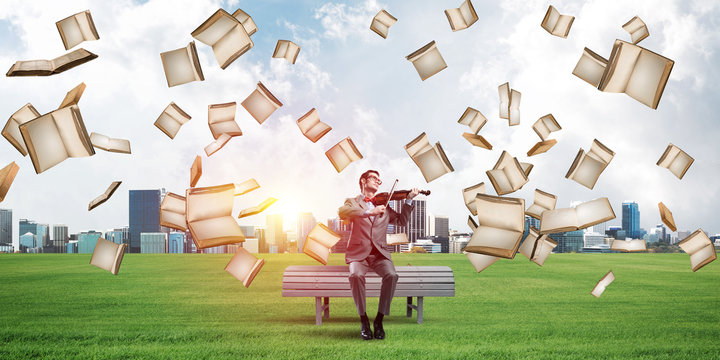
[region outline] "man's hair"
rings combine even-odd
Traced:
[[[375,173],[378,177],[380,176],[378,171],[376,170],[367,170],[367,171],[363,173],[360,177],[359,181],[359,185],[362,191],[363,188],[362,183],[363,178],[364,179],[368,180],[367,179],[371,173]]]

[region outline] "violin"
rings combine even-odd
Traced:
[[[405,200],[408,196],[411,190],[396,190],[391,193],[385,192],[377,193],[370,201],[376,206],[383,205],[387,206],[390,200]],[[430,195],[431,191],[427,190],[421,190],[418,194],[426,195]]]

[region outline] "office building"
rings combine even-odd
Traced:
[[[625,232],[626,236],[636,239],[641,238],[640,229],[640,215],[639,208],[637,203],[633,201],[626,201],[622,203],[622,228]]]
[[[35,221],[27,219],[19,219],[19,236],[27,235],[25,234],[29,233],[37,236],[37,224]],[[36,242],[34,239],[31,248],[36,248],[37,246]],[[20,248],[20,252],[26,252],[21,243]]]
[[[426,236],[425,232],[426,210],[426,200],[413,199],[414,208],[411,214],[409,222],[406,226],[395,226],[392,228],[393,232],[388,231],[388,233],[396,233],[405,232],[408,237],[408,239],[411,243]],[[390,202],[390,207],[394,210],[400,213],[403,204],[405,200],[396,200]]]
[[[31,252],[37,252],[37,236],[30,232],[28,232],[19,236],[19,250],[24,253]]]
[[[430,235],[436,236],[440,238],[449,238],[449,217],[446,216],[436,215],[434,221],[434,234]]]
[[[78,234],[78,242],[77,244],[78,248],[77,252],[82,254],[84,253],[89,254],[93,253],[98,240],[102,235],[103,233],[92,230],[86,232],[82,232]]]
[[[298,252],[302,252],[305,240],[308,234],[317,223],[315,218],[312,213],[308,212],[298,214],[296,235]]]
[[[168,234],[168,241],[167,252],[172,254],[179,253],[183,253],[185,249],[185,233],[181,232],[173,231]]]
[[[78,252],[78,244],[77,240],[69,240],[67,244],[66,243],[66,248],[65,252],[69,254],[77,254]]]
[[[125,239],[124,238],[124,234],[122,231],[112,230],[110,231],[105,232],[104,238],[109,241],[111,241],[117,244],[123,244]]]
[[[540,227],[540,220],[529,216],[525,215],[525,221],[523,238],[527,237],[529,233],[529,229],[532,227],[539,229]]]
[[[68,226],[63,224],[57,224],[52,226],[52,246],[55,253],[66,253],[66,245],[69,239],[68,232]]]
[[[0,244],[12,244],[13,240],[12,236],[13,234],[12,230],[13,226],[12,219],[12,209],[0,209]]]
[[[258,253],[268,253],[269,251],[269,247],[268,247],[265,235],[265,229],[263,228],[255,228],[255,236],[258,240]]]
[[[286,251],[285,244],[285,233],[283,227],[283,216],[280,214],[273,214],[271,215],[267,215],[266,217],[265,240],[269,250],[272,250],[274,246],[276,253],[282,253]]]
[[[549,234],[549,237],[558,242],[558,246],[552,252],[562,253],[566,253],[573,252],[577,253],[581,252],[584,246],[584,235],[583,230],[578,230],[574,231]]]
[[[584,240],[584,247],[589,247],[587,248],[595,247],[600,246],[598,245],[604,244],[605,234],[598,233],[592,232],[586,232],[583,234]]]
[[[457,254],[462,253],[464,248],[467,244],[471,238],[472,234],[470,233],[454,233],[450,235],[449,246],[449,252]]]
[[[155,253],[167,253],[167,248],[168,234],[163,232],[141,232],[140,235],[140,245],[141,249],[140,252],[144,254]]]
[[[130,242],[129,253],[141,253],[141,233],[156,233],[161,232],[161,228],[159,224],[159,210],[161,202],[162,190],[158,189],[154,190],[129,190],[129,238]]]

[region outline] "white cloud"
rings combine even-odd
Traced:
[[[316,9],[314,17],[320,21],[324,29],[323,36],[333,39],[345,40],[350,36],[358,36],[362,39],[367,40],[375,36],[369,29],[370,23],[372,19],[384,6],[373,0],[367,0],[360,4],[355,6],[339,3],[327,3]]]

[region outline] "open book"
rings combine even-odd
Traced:
[[[310,111],[298,119],[296,122],[300,130],[306,138],[315,143],[333,128],[319,120],[318,111],[313,107]]]
[[[352,162],[362,159],[363,157],[349,136],[339,142],[335,145],[325,152],[325,154],[336,170],[339,173]]]
[[[247,13],[240,9],[238,9],[231,15],[235,18],[240,22],[245,29],[248,35],[252,36],[258,29],[253,19]]]
[[[406,234],[407,233],[402,232],[401,233],[391,234],[387,234],[386,239],[386,243],[389,247],[390,246],[405,244],[409,244],[410,242]]]
[[[393,25],[398,20],[383,9],[374,16],[370,26],[370,29],[382,37],[387,38],[389,27]]]
[[[405,149],[420,170],[423,176],[428,183],[443,175],[455,171],[438,141],[434,146],[430,145],[426,133],[424,132],[409,143],[405,145]]]
[[[612,283],[615,279],[614,273],[610,270],[606,275],[601,278],[591,292],[591,294],[597,298],[599,298],[605,290],[608,285]]]
[[[713,243],[701,229],[698,229],[689,236],[678,243],[682,250],[689,254],[692,270],[694,272],[698,270],[707,264],[715,260],[717,256]]]
[[[548,136],[553,132],[558,131],[562,129],[561,127],[552,114],[548,114],[538,119],[532,126],[533,129],[543,141],[547,140]]]
[[[71,157],[82,157],[94,155],[95,153],[78,107],[74,105],[59,109],[22,124],[19,128],[36,172],[38,174],[50,168]]]
[[[57,22],[56,25],[62,39],[63,44],[66,50],[68,50],[77,45],[85,41],[98,40],[99,36],[91,15],[90,11],[87,10],[70,16]]]
[[[295,64],[298,55],[301,48],[293,42],[288,40],[278,40],[275,49],[273,53],[272,58],[283,58],[292,64]]]
[[[101,149],[109,152],[113,152],[129,154],[131,153],[131,148],[129,140],[112,138],[98,133],[94,132],[90,134],[90,139],[93,147]]]
[[[656,164],[659,166],[664,167],[671,171],[674,175],[680,179],[682,179],[685,174],[694,161],[694,159],[678,147],[670,143]]]
[[[649,32],[647,26],[637,15],[630,20],[621,27],[631,35],[632,43],[636,44],[649,36]]]
[[[236,183],[234,184],[235,188],[235,192],[234,194],[235,196],[239,196],[260,188],[259,183],[258,185],[257,181],[253,178],[250,179],[245,181],[241,183]]]
[[[406,56],[407,61],[411,61],[416,70],[423,81],[444,69],[448,67],[436,46],[435,40],[430,42],[411,54]]]
[[[245,27],[241,22],[223,9],[219,9],[190,34],[191,36],[201,42],[212,47],[214,54],[221,69],[224,69],[240,56],[252,48],[254,45]]]
[[[100,237],[97,242],[90,261],[90,264],[110,272],[114,275],[117,275],[127,246],[127,244],[118,244]]]
[[[37,118],[41,116],[39,112],[34,108],[32,104],[28,103],[11,115],[6,124],[2,130],[2,134],[23,156],[27,156],[27,148],[20,132],[20,125]]]
[[[233,137],[242,135],[242,132],[235,120],[236,106],[236,102],[230,102],[232,103],[212,104],[208,106],[208,124],[212,134],[215,139],[218,139],[220,135],[225,133]]]
[[[503,119],[508,119],[509,126],[520,125],[520,111],[521,93],[513,89],[511,90],[507,82],[498,86],[498,91],[500,99],[500,105],[499,116]]]
[[[36,60],[18,61],[10,68],[6,74],[7,77],[16,76],[48,76],[60,73],[90,61],[99,56],[81,48],[51,60]]]
[[[13,182],[16,175],[19,170],[19,166],[15,162],[11,162],[11,163],[1,169],[0,170],[0,202],[2,202],[7,194],[8,191]]]
[[[93,209],[107,201],[114,193],[123,181],[113,181],[108,187],[105,192],[97,197],[89,203],[88,207],[88,211]]]
[[[552,5],[550,5],[541,23],[541,27],[551,34],[563,38],[567,38],[573,22],[574,20],[574,16],[564,15],[560,14]]]
[[[662,222],[669,227],[671,231],[675,232],[677,230],[672,213],[661,201],[658,205]]]
[[[452,31],[456,31],[468,28],[478,20],[478,16],[470,0],[465,0],[460,6],[459,8],[447,9],[445,10],[445,14],[448,20],[451,27]]]
[[[465,251],[501,257],[510,259],[514,258],[516,252],[522,239],[524,228],[524,214],[525,204],[523,199],[494,196],[479,193],[476,197],[476,205],[478,217],[478,226],[466,246]]]
[[[305,240],[303,247],[302,252],[323,264],[323,265],[327,265],[330,250],[342,237],[334,232],[322,223],[317,223],[308,234]]]
[[[557,140],[553,139],[549,139],[551,140],[541,141],[536,143],[532,148],[528,150],[527,155],[528,157],[544,153],[551,149],[557,142]]]
[[[558,243],[551,238],[546,234],[541,235],[537,229],[533,227],[530,227],[528,235],[518,249],[518,251],[532,261],[541,266],[543,265],[548,256],[558,244]]]
[[[167,82],[169,87],[171,87],[195,81],[204,81],[204,76],[202,71],[194,41],[192,41],[185,47],[161,53],[161,59],[166,77]]]
[[[512,157],[507,151],[503,151],[500,157],[492,170],[485,171],[490,180],[495,190],[498,195],[503,195],[511,193],[521,189],[523,185],[529,181],[527,173],[528,174],[531,168],[527,163],[525,168],[521,164],[516,157]],[[528,169],[526,174],[526,170],[524,169]]]
[[[239,213],[238,218],[243,218],[249,216],[256,215],[265,210],[275,202],[278,200],[274,198],[270,197],[259,204],[259,205],[244,209]]]
[[[604,58],[586,47],[583,51],[583,53],[572,73],[574,75],[596,87],[598,86],[608,65],[608,61]]]
[[[525,214],[534,218],[540,219],[543,211],[556,209],[555,208],[557,200],[557,196],[543,191],[535,188],[534,197],[534,203],[530,207],[526,209]]]
[[[72,105],[77,105],[86,87],[85,83],[81,83],[69,91],[67,93],[60,105],[58,109],[66,107]]]
[[[186,212],[186,198],[171,192],[168,192],[163,199],[160,208],[159,221],[161,226],[162,226],[182,231],[187,231]]]
[[[596,139],[594,139],[589,152],[585,153],[581,147],[565,177],[574,181],[590,189],[594,187],[601,174],[608,165],[614,156],[614,152],[601,143]]]
[[[224,133],[219,136],[219,137],[204,148],[205,153],[208,157],[218,151],[227,144],[228,141],[232,138],[229,134],[225,133]]]
[[[466,132],[462,134],[463,137],[474,146],[484,148],[490,150],[492,150],[492,146],[483,136],[475,134],[472,134]]]
[[[565,232],[578,230],[614,219],[616,217],[614,212],[607,197],[600,198],[585,202],[578,205],[574,208],[566,208],[547,210],[542,212],[540,219],[540,234]]]
[[[612,242],[610,249],[615,251],[628,252],[638,252],[647,250],[645,240],[641,239],[625,240],[614,239]]]
[[[185,211],[187,224],[197,248],[202,249],[216,246],[244,242],[245,238],[239,226],[232,215],[235,188],[233,184],[226,184],[217,186],[186,189],[186,207]]]
[[[476,199],[477,194],[486,194],[485,185],[484,181],[474,185],[466,188],[462,190],[463,198],[466,206],[473,216],[477,216]]]
[[[249,251],[242,247],[238,247],[237,251],[225,268],[225,270],[237,279],[241,281],[246,288],[248,288],[264,264],[264,259],[260,259],[251,254]]]
[[[473,145],[491,150],[492,146],[484,137],[478,134],[481,128],[486,124],[487,120],[482,113],[472,107],[468,107],[458,121],[459,124],[467,125],[471,129],[472,133],[464,133],[461,135]]]
[[[260,125],[276,110],[284,105],[260,82],[258,82],[257,87],[241,104]]]
[[[499,257],[488,255],[463,251],[472,265],[478,273],[489,267],[491,265],[495,263],[499,258]]]
[[[195,187],[197,183],[200,179],[202,175],[202,161],[201,156],[197,155],[194,160],[191,166],[190,177],[190,187]]]
[[[154,125],[173,140],[183,124],[191,120],[191,116],[189,115],[173,102],[171,102],[163,111],[155,122]]]

